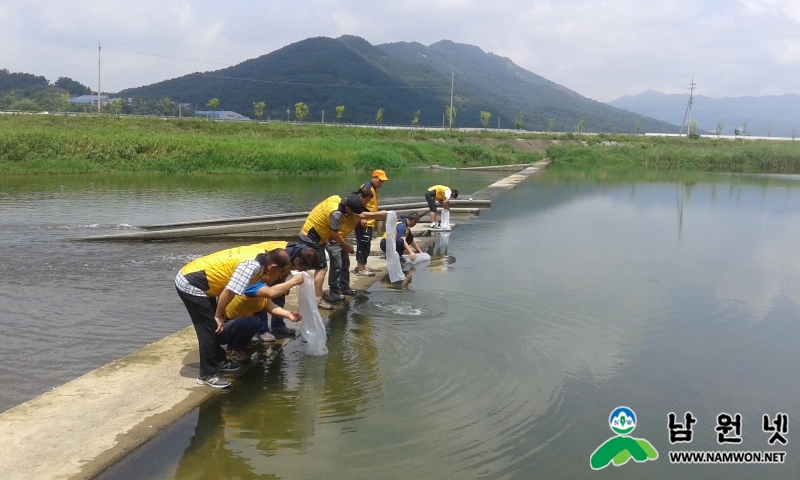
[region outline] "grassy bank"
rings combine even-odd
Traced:
[[[478,166],[536,162],[545,156],[553,160],[556,168],[586,169],[591,168],[626,169],[635,168],[770,173],[800,173],[800,142],[700,139],[624,135],[514,134],[491,131],[477,132],[404,130],[277,123],[261,124],[253,122],[212,122],[194,119],[120,118],[104,116],[69,117],[50,115],[0,115],[0,175],[139,172],[146,173],[271,173],[289,175],[363,171],[379,168],[395,170],[435,164],[452,167]]]
[[[547,153],[559,166],[584,169],[591,167],[638,168],[678,170],[692,170],[749,173],[800,173],[800,142],[789,141],[739,140],[702,138],[690,141],[686,138],[660,137],[620,136],[598,135],[587,142],[577,143],[565,143],[548,147]]]
[[[122,172],[192,173],[239,173],[258,172],[296,175],[368,170],[379,168],[395,170],[419,165],[472,166],[538,162],[543,156],[543,152],[516,149],[503,144],[489,145],[480,142],[481,134],[474,141],[459,132],[436,132],[363,128],[339,128],[334,126],[219,122],[200,120],[164,120],[152,118],[76,117],[23,115],[0,117],[0,171],[4,174]]]

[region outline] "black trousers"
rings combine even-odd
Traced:
[[[356,240],[356,259],[359,264],[366,265],[370,250],[373,231],[373,227],[362,227],[359,223],[356,227],[354,232]]]
[[[179,296],[184,303],[194,326],[199,344],[200,368],[200,376],[205,377],[219,373],[219,364],[226,360],[226,352],[221,346],[220,337],[215,333],[217,326],[214,316],[217,307],[215,298],[194,296],[184,293],[176,288]]]

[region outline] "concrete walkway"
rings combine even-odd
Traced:
[[[91,479],[178,419],[221,391],[195,384],[199,362],[196,337],[192,326],[176,333],[0,414],[0,479]],[[494,199],[549,163],[540,162],[471,195],[476,199]],[[386,271],[386,260],[376,254],[369,257],[368,266],[379,273],[374,277],[352,277],[354,288],[367,288]],[[245,366],[227,378],[236,379],[246,374],[252,366]],[[287,299],[287,308],[296,305],[296,298],[292,292]],[[374,238],[371,252],[379,252],[379,238]],[[350,264],[355,265],[355,259],[352,255]],[[322,311],[324,317],[331,313]]]

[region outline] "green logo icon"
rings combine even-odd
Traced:
[[[658,459],[658,453],[652,445],[646,440],[627,436],[635,429],[637,421],[635,413],[627,407],[620,406],[613,410],[609,418],[609,426],[617,436],[610,438],[597,448],[590,457],[591,469],[600,470],[613,463],[614,466],[622,466],[631,459],[637,462],[643,462]]]

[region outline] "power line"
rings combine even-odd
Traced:
[[[194,59],[179,57],[156,54],[123,49],[108,47],[104,47],[108,50],[112,50],[149,56],[164,58],[181,60],[221,65],[228,66],[233,66],[232,64]]]

